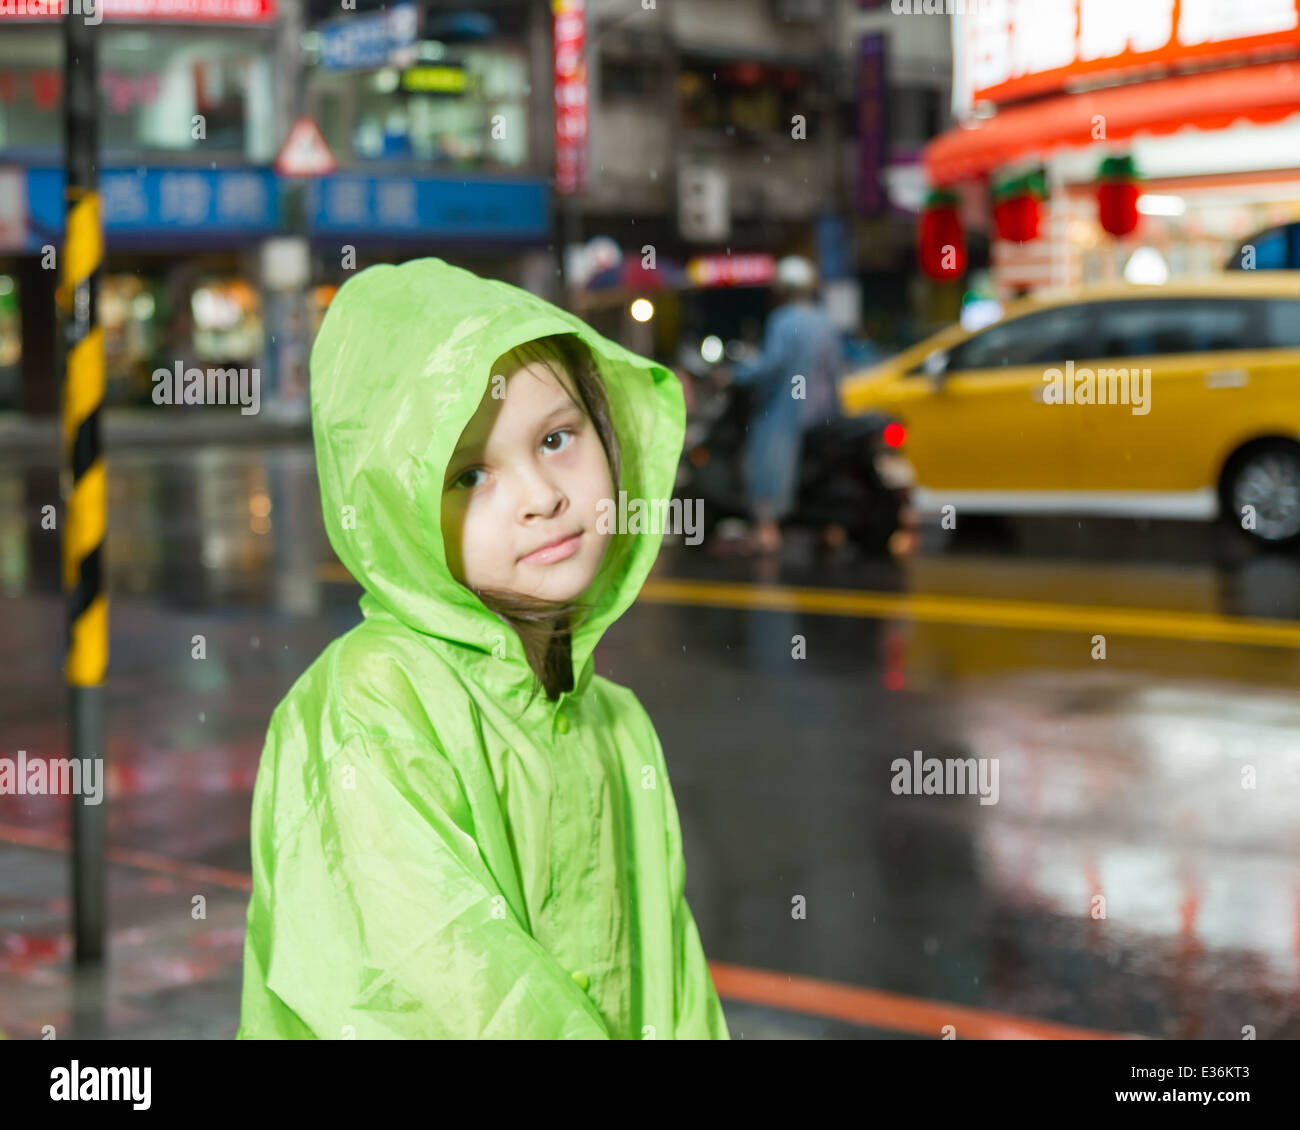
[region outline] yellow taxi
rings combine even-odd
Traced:
[[[922,513],[1036,513],[1085,514],[1230,521],[1257,539],[1278,544],[1300,539],[1300,271],[1240,271],[1204,279],[1153,286],[1119,285],[1037,295],[1010,303],[996,322],[973,331],[954,326],[840,383],[844,413],[884,412],[896,421],[884,438],[906,458],[914,506]]]

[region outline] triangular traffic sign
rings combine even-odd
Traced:
[[[315,121],[309,115],[303,115],[294,122],[274,164],[275,172],[281,176],[292,177],[320,176],[330,174],[337,170],[337,163]]]

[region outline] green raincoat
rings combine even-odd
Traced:
[[[672,372],[607,340],[575,317],[520,289],[428,259],[365,270],[345,283],[332,303],[311,353],[311,405],[324,523],[339,558],[363,587],[361,623],[328,646],[294,685],[272,716],[251,803],[253,890],[248,912],[239,1038],[730,1038],[684,890],[685,872],[678,817],[658,736],[633,692],[593,673],[593,649],[609,625],[633,602],[659,551],[659,535],[636,535],[614,576],[612,544],[592,591],[605,593],[572,641],[574,689],[551,702],[540,689],[527,709],[532,677],[518,635],[448,572],[440,530],[441,486],[449,456],[486,390],[492,363],[519,343],[572,331],[593,351],[608,391],[629,498],[666,498],[671,494],[684,434],[683,391]]]

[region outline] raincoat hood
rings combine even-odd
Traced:
[[[421,633],[470,650],[457,653],[481,683],[520,686],[533,680],[519,636],[450,573],[441,532],[442,485],[449,459],[487,389],[494,361],[519,345],[550,334],[573,333],[589,348],[606,390],[622,456],[622,481],[614,485],[631,499],[669,499],[684,438],[685,410],[681,384],[671,371],[612,342],[569,313],[520,288],[478,276],[433,257],[399,265],[376,265],[347,280],[331,303],[309,357],[311,411],[324,524],[338,558],[365,590],[360,606],[366,617],[390,617]],[[607,627],[634,601],[659,552],[661,533],[614,533],[594,583],[582,599],[594,602],[593,612],[573,632],[571,646],[575,694],[589,682],[591,654]]]

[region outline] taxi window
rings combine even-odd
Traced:
[[[1061,307],[1033,313],[1017,319],[992,326],[953,348],[949,357],[948,371],[974,370],[1057,363],[1081,356],[1090,335],[1094,307],[1081,305]]]
[[[1267,302],[1267,325],[1265,339],[1266,348],[1300,348],[1300,299],[1275,299]]]
[[[1235,350],[1256,347],[1261,340],[1261,303],[1243,299],[1209,298],[1178,298],[1123,301],[1103,304],[1099,314],[1096,352],[1091,356],[1104,359],[1134,356],[1151,356]]]

